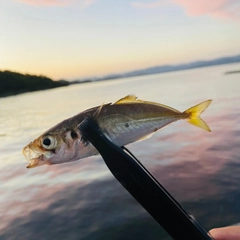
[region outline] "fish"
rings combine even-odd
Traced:
[[[98,154],[96,148],[90,143],[86,144],[77,126],[86,118],[91,117],[94,119],[105,136],[118,146],[122,147],[128,144],[145,139],[164,127],[172,123],[182,119],[192,124],[209,132],[211,131],[208,125],[199,115],[211,104],[212,100],[208,100],[194,106],[182,112],[168,106],[158,103],[140,100],[134,95],[128,95],[113,103],[109,103],[88,109],[74,116],[64,120],[51,128],[23,148],[22,152],[28,162],[27,168],[31,168],[43,165],[49,165],[70,162]]]

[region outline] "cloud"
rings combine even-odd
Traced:
[[[29,5],[38,6],[63,6],[71,4],[74,1],[68,0],[18,0],[19,2],[24,3]]]
[[[223,18],[228,18],[230,19],[239,21],[240,19],[240,1],[238,0],[210,0],[212,1],[206,0],[197,1],[189,0],[168,0],[164,1],[158,0],[159,1],[154,1],[146,3],[140,2],[134,2],[133,1],[132,6],[136,8],[156,8],[166,4],[175,4],[183,8],[184,9],[186,14],[190,16],[198,16],[207,15],[212,17]]]
[[[30,5],[35,6],[45,6],[49,7],[54,6],[65,6],[70,5],[77,2],[81,4],[83,8],[84,7],[87,7],[94,3],[95,0],[18,0],[19,2]]]
[[[240,4],[239,0],[211,0],[213,1],[205,0],[198,1],[184,0],[172,0],[172,3],[173,2],[184,8],[187,15],[191,16],[195,16],[208,15],[212,17],[230,18],[236,20],[240,20]]]

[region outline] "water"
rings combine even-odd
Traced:
[[[212,129],[211,134],[182,121],[173,124],[163,129],[147,140],[127,146],[154,175],[188,212],[195,216],[206,229],[233,224],[240,222],[240,207],[239,203],[240,193],[240,123],[240,74],[223,75],[225,71],[240,70],[240,64],[227,65],[161,74],[122,79],[118,80],[84,84],[44,91],[23,94],[0,99],[0,156],[1,162],[0,169],[0,217],[0,239],[74,239],[94,240],[111,239],[139,239],[171,239],[145,211],[138,204],[112,176],[99,156],[85,159],[71,163],[52,166],[44,166],[33,169],[26,169],[27,163],[21,153],[23,147],[44,131],[62,120],[90,107],[109,102],[113,102],[128,94],[136,94],[141,99],[160,102],[183,111],[189,107],[207,99],[213,99],[213,103],[202,116]]]

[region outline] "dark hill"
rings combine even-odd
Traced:
[[[69,85],[69,82],[63,80],[59,81],[54,81],[44,76],[39,76],[26,74],[22,74],[14,72],[8,71],[0,71],[0,97],[1,97],[18,94],[21,93],[33,91],[42,90],[59,87]]]

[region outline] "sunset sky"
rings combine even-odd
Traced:
[[[240,54],[240,0],[234,0],[130,0],[9,0],[0,0],[0,28],[1,32],[0,43],[0,70],[9,70],[24,73],[45,75],[54,79],[65,79],[69,80],[129,71],[159,65],[184,63],[192,61]]]

